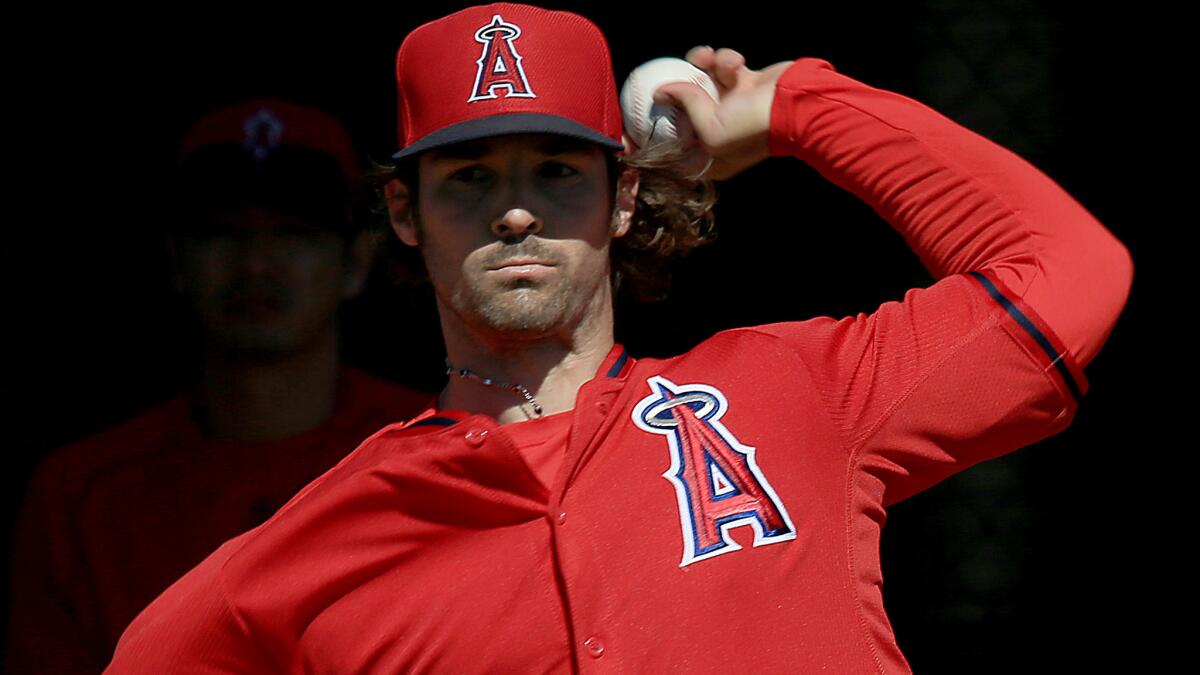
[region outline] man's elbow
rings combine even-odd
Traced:
[[[1092,281],[1089,287],[1088,302],[1089,330],[1083,333],[1084,340],[1076,355],[1081,366],[1086,365],[1096,356],[1107,341],[1126,305],[1131,292],[1134,270],[1132,254],[1122,242],[1112,236],[1104,246],[1092,250],[1090,255],[1092,271],[1089,275]]]

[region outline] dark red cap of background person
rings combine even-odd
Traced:
[[[578,137],[615,150],[622,150],[622,115],[608,45],[600,29],[588,19],[573,13],[511,3],[495,3],[464,9],[416,28],[404,39],[396,58],[399,105],[399,136],[402,149],[392,156],[397,160],[438,146],[505,134],[545,132]]]
[[[323,111],[283,100],[265,97],[240,102],[220,108],[204,116],[185,133],[178,150],[177,163],[181,166],[199,150],[215,146],[238,144],[247,156],[263,163],[279,149],[287,147],[308,149],[327,155],[337,162],[348,188],[357,185],[359,173],[356,157],[350,137],[343,125],[333,116]]]
[[[205,115],[188,129],[180,142],[170,196],[174,203],[188,205],[168,221],[170,228],[183,232],[206,232],[218,214],[249,204],[262,205],[321,227],[332,227],[347,233],[369,225],[369,219],[355,216],[355,205],[362,193],[361,180],[349,134],[336,118],[323,111],[276,98],[256,98],[221,107]]]

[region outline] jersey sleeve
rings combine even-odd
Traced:
[[[909,97],[869,86],[837,72],[829,62],[811,57],[796,60],[778,81],[771,111],[769,146],[772,155],[799,157],[831,182],[853,193],[896,229],[934,278],[986,269],[1028,303],[1052,327],[1081,367],[1088,365],[1106,341],[1127,298],[1133,275],[1132,259],[1126,247],[1088,211],[1051,178],[1019,156]]]
[[[772,154],[801,158],[827,179],[861,198],[901,235],[937,281],[867,313],[838,319],[828,317],[758,327],[785,341],[798,353],[855,465],[877,480],[868,488],[879,503],[892,504],[972,464],[1034,442],[1067,427],[1088,384],[1081,370],[1106,340],[1127,298],[1133,270],[1128,251],[1112,234],[1050,178],[1018,156],[908,97],[868,86],[837,72],[823,59],[797,59],[778,81],[772,106],[769,145]]]
[[[988,271],[949,276],[926,288],[909,290],[901,301],[884,302],[875,312],[836,319],[829,317],[760,326],[754,329],[778,337],[796,351],[821,399],[820,404],[842,438],[850,463],[875,479],[867,487],[872,501],[886,505],[899,501],[971,465],[1030,444],[1064,429],[1072,420],[1080,400],[1089,387],[1086,377],[1060,339],[1032,308]]]
[[[251,673],[271,673],[277,671],[227,600],[222,573],[224,563],[242,544],[242,539],[255,531],[250,532],[228,541],[159,596],[139,614],[122,635],[105,674],[176,673],[180,674]]]

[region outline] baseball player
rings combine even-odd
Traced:
[[[436,295],[447,354],[448,382],[433,405],[412,420],[384,428],[301,492],[263,526],[224,545],[151,604],[122,636],[110,672],[703,672],[908,672],[882,607],[878,541],[887,506],[973,464],[1064,430],[1088,386],[1082,370],[1105,341],[1128,293],[1133,268],[1126,249],[1060,188],[1028,163],[911,99],[855,82],[822,59],[803,58],[752,71],[736,50],[698,47],[686,57],[717,81],[719,104],[693,84],[666,84],[655,96],[683,107],[714,162],[709,176],[724,179],[770,156],[796,156],[865,201],[898,230],[938,280],[868,313],[725,330],[673,359],[636,359],[613,339],[612,278],[619,243],[631,238],[656,251],[695,239],[695,220],[665,218],[677,205],[647,199],[647,188],[661,189],[666,170],[641,167],[624,140],[608,47],[598,28],[579,15],[499,2],[468,8],[420,27],[407,36],[397,54],[401,139],[396,178],[386,189],[393,226],[400,240],[420,250]]]
[[[40,466],[28,490],[14,541],[12,603],[5,667],[11,673],[99,673],[109,661],[120,633],[145,605],[227,539],[260,524],[300,488],[341,459],[347,451],[386,424],[413,416],[432,396],[389,382],[338,362],[337,307],[363,287],[377,237],[350,217],[351,192],[360,179],[350,138],[340,123],[326,112],[278,99],[253,99],[211,111],[195,123],[181,141],[175,181],[180,208],[169,225],[176,286],[193,309],[204,352],[199,384],[109,429],[53,453]]]

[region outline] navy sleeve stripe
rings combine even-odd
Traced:
[[[437,416],[424,419],[409,425],[409,428],[432,425],[449,426],[458,422],[455,419],[446,417],[435,417]]]
[[[628,360],[628,353],[623,349],[621,354],[607,373],[606,377],[610,378],[617,377],[620,373]]]
[[[1082,395],[1075,380],[1065,362],[1057,353],[1051,342],[1025,314],[984,275],[975,271],[969,273],[976,278],[996,301],[1026,330],[1043,349],[1062,377],[1072,395],[1077,402],[1082,399]]]

